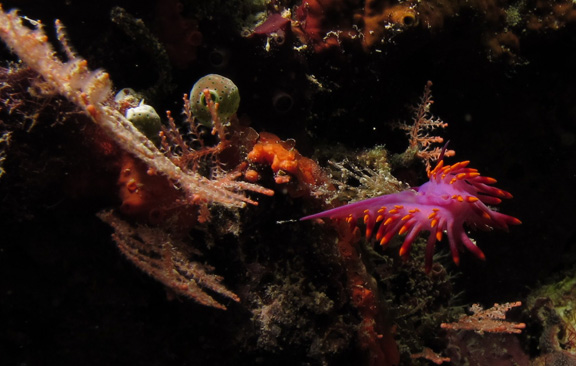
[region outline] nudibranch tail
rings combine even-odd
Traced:
[[[406,235],[399,252],[402,257],[408,256],[413,242],[421,232],[429,232],[425,255],[425,270],[430,272],[435,245],[446,234],[454,262],[459,265],[460,259],[459,253],[464,247],[481,259],[485,259],[484,253],[479,249],[474,241],[466,234],[465,227],[488,230],[494,228],[507,230],[509,225],[517,225],[521,223],[518,219],[492,210],[486,205],[497,205],[504,199],[513,198],[510,193],[492,186],[497,181],[492,178],[481,176],[477,170],[468,167],[469,161],[458,162],[452,165],[444,165],[443,158],[429,173],[429,181],[421,186],[413,189],[360,201],[304,217],[300,220],[327,218],[345,220],[354,228],[361,219],[365,227],[365,236],[369,238],[373,237],[384,247],[396,235]]]

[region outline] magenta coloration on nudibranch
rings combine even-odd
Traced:
[[[509,225],[522,224],[518,219],[492,210],[488,205],[500,204],[502,198],[512,198],[512,194],[489,185],[496,183],[495,179],[482,176],[476,169],[468,168],[469,160],[450,165],[444,165],[442,156],[435,168],[428,173],[429,181],[421,186],[397,193],[385,195],[353,203],[304,217],[300,220],[320,218],[344,219],[352,225],[356,225],[358,219],[362,219],[366,227],[366,237],[370,238],[375,232],[375,238],[384,246],[396,235],[407,234],[399,253],[403,257],[408,255],[412,244],[420,232],[425,231],[429,232],[425,256],[425,268],[427,273],[431,268],[435,245],[446,232],[454,262],[459,264],[459,250],[465,247],[481,259],[485,258],[484,254],[466,234],[465,227],[488,230],[494,228],[507,230]]]

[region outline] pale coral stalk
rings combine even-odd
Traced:
[[[25,27],[16,11],[4,12],[0,5],[0,37],[24,63],[41,75],[56,92],[64,96],[83,110],[121,147],[146,163],[154,173],[163,175],[174,181],[179,188],[183,190],[190,203],[202,202],[215,203],[230,207],[244,207],[246,203],[258,204],[238,191],[251,190],[267,194],[271,193],[257,185],[240,184],[230,189],[230,182],[226,181],[221,184],[190,170],[184,171],[161,151],[129,121],[120,113],[110,105],[113,88],[108,74],[102,70],[91,71],[87,65],[87,61],[77,56],[68,43],[62,24],[56,20],[56,28],[59,42],[68,59],[64,62],[58,58],[47,37],[40,22],[33,22],[34,28]]]

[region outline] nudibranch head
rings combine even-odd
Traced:
[[[230,79],[217,74],[209,74],[198,80],[194,85],[190,93],[190,103],[192,112],[199,122],[210,127],[212,123],[212,116],[208,108],[204,90],[208,90],[211,98],[214,103],[218,103],[218,116],[223,122],[227,120],[236,113],[240,103],[240,96],[238,88]]]
[[[425,256],[425,268],[427,272],[431,269],[434,250],[436,242],[441,240],[444,234],[448,237],[449,244],[454,262],[458,264],[460,259],[459,253],[464,247],[483,260],[485,255],[468,236],[465,227],[486,230],[494,228],[507,230],[509,225],[516,225],[522,223],[518,219],[492,210],[488,205],[498,205],[503,198],[512,198],[512,194],[492,186],[497,180],[482,176],[476,169],[468,168],[469,161],[460,162],[452,165],[444,165],[442,157],[436,166],[429,174],[429,181],[419,187],[396,193],[381,196],[339,207],[302,218],[303,220],[327,217],[346,220],[350,225],[355,226],[360,218],[366,227],[366,237],[370,238],[374,233],[377,241],[384,246],[396,235],[406,235],[399,254],[404,257],[408,255],[412,244],[420,232],[425,231],[429,233]]]

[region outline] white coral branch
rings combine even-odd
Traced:
[[[159,281],[179,295],[185,296],[203,305],[225,310],[226,307],[204,291],[207,289],[236,302],[240,301],[239,297],[222,284],[223,277],[211,273],[214,269],[207,265],[192,260],[192,254],[199,254],[192,248],[176,239],[160,228],[153,228],[140,225],[134,226],[122,220],[110,211],[104,211],[98,215],[102,220],[110,225],[114,230],[113,237],[122,253],[141,269],[151,276]]]
[[[161,151],[129,121],[113,107],[110,101],[113,90],[109,75],[102,70],[93,71],[88,68],[87,61],[76,55],[69,45],[62,24],[56,20],[58,40],[69,60],[63,61],[58,58],[46,35],[40,22],[35,22],[31,28],[23,24],[23,20],[16,11],[4,12],[0,5],[0,37],[22,61],[38,73],[60,94],[64,96],[83,110],[122,148],[145,162],[155,173],[163,175],[172,180],[185,194],[190,203],[203,202],[214,203],[229,207],[243,207],[247,204],[258,204],[238,191],[245,189],[251,190],[251,186],[241,184],[229,190],[229,182],[219,184],[191,170],[184,171]]]

